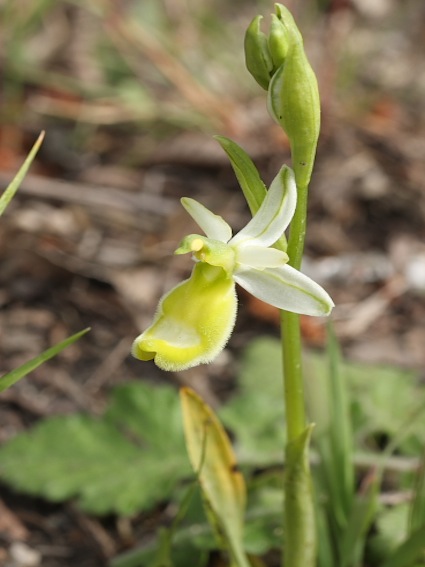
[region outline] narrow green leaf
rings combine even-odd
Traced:
[[[354,500],[352,507],[350,516],[348,517],[347,526],[342,536],[342,540],[339,543],[340,553],[341,557],[340,562],[340,567],[356,567],[361,563],[361,559],[365,542],[365,536],[370,526],[376,512],[378,492],[379,492],[380,480],[376,475],[363,494],[358,494]]]
[[[43,141],[45,134],[43,130],[40,134],[23,164],[14,178],[3,193],[0,198],[0,217],[14,196],[19,187],[28,171]]]
[[[410,510],[408,527],[410,535],[422,526],[425,526],[425,454],[422,459],[422,462],[417,474]]]
[[[239,567],[249,567],[249,563],[246,557],[243,547],[243,532],[246,497],[246,492],[244,480],[237,468],[236,462],[230,442],[220,422],[212,411],[195,392],[184,387],[181,391],[181,398],[186,445],[192,467],[197,474],[202,490],[210,509],[218,523],[219,530],[226,541],[234,563]]]
[[[332,535],[329,524],[327,520],[326,511],[323,503],[316,498],[315,501],[316,512],[317,534],[319,544],[318,547],[318,567],[339,567],[336,563],[336,559],[332,539]]]
[[[329,325],[328,338],[328,363],[321,376],[317,377],[317,370],[311,368],[307,375],[311,376],[306,389],[312,418],[318,424],[315,443],[321,458],[316,469],[316,477],[320,485],[321,494],[326,494],[325,507],[327,511],[328,529],[332,530],[335,541],[340,542],[343,534],[347,527],[347,522],[351,511],[354,494],[353,442],[351,428],[351,420],[346,375],[342,372],[339,348],[332,330]],[[307,359],[307,369],[311,365]]]
[[[48,360],[52,358],[87,333],[91,329],[87,328],[75,334],[54,346],[48,349],[36,357],[25,363],[23,365],[0,377],[0,393],[7,389],[29,373]]]
[[[335,471],[338,482],[338,493],[346,517],[351,508],[354,490],[353,441],[351,424],[349,400],[346,377],[341,373],[341,358],[339,346],[331,325],[329,323],[328,331],[329,380],[330,408],[332,425],[329,431],[332,447],[333,461],[330,465]]]

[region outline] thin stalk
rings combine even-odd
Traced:
[[[286,462],[284,490],[285,494],[284,521],[284,551],[282,559],[284,567],[314,567],[316,563],[316,532],[309,460],[307,455],[309,439],[306,417],[301,356],[301,336],[299,315],[281,310],[281,324],[284,377],[284,400],[286,412],[287,433]],[[288,247],[289,264],[297,270],[301,267],[306,229],[306,222],[308,187],[297,187],[298,197],[296,210],[291,226]]]
[[[304,430],[306,425],[304,393],[301,360],[301,337],[299,315],[291,312],[281,311],[281,328],[284,376],[284,399],[286,412],[287,432],[288,442],[294,441]],[[301,266],[306,229],[306,220],[308,187],[298,188],[298,198],[296,211],[292,221],[288,246],[289,265],[299,270]]]

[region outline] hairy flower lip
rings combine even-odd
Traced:
[[[161,299],[152,324],[133,342],[132,355],[142,360],[153,360],[163,370],[178,371],[212,361],[226,345],[234,325],[237,309],[235,286],[233,279],[227,276],[223,269],[199,262],[195,266],[190,277],[176,286]]]

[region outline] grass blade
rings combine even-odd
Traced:
[[[11,201],[23,180],[29,169],[43,141],[45,134],[43,130],[40,134],[23,164],[14,178],[3,193],[0,198],[0,217]]]
[[[348,518],[347,526],[343,534],[340,549],[341,556],[340,567],[355,567],[360,564],[366,539],[365,537],[370,526],[374,518],[376,510],[380,479],[375,475],[371,480],[364,493],[357,495],[353,503],[350,516]]]
[[[352,506],[354,487],[353,442],[350,415],[350,409],[346,381],[341,372],[340,355],[339,347],[331,325],[329,323],[328,329],[329,386],[331,425],[329,433],[332,453],[332,462],[329,466],[334,473],[335,487],[335,495],[342,510],[345,521]]]
[[[409,533],[412,534],[422,526],[425,526],[425,455],[424,455],[416,480],[410,511],[409,524]],[[425,534],[424,539],[425,541]]]
[[[0,393],[7,389],[29,373],[48,360],[55,356],[67,347],[75,342],[89,331],[91,329],[87,328],[75,334],[45,351],[36,357],[25,363],[23,365],[0,377]]]

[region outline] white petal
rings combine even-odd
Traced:
[[[245,242],[254,245],[269,246],[275,243],[287,228],[294,214],[296,206],[297,191],[293,172],[289,167],[283,166],[273,181],[259,210],[248,224],[236,235],[232,239],[229,244],[239,246]]]
[[[237,263],[243,265],[239,268],[243,270],[247,266],[262,269],[269,267],[276,267],[285,265],[288,261],[288,256],[285,252],[272,248],[266,248],[262,246],[257,246],[245,245],[237,248]]]
[[[224,242],[228,242],[232,236],[232,232],[231,228],[225,220],[220,216],[213,213],[200,203],[193,199],[185,197],[181,199],[181,203],[186,210],[204,232],[208,238],[214,239]]]
[[[286,265],[278,268],[267,268],[263,270],[250,269],[238,271],[234,276],[235,281],[254,296],[281,309],[301,314],[318,316],[329,315],[334,305],[333,301],[324,289],[308,277],[290,266]]]

